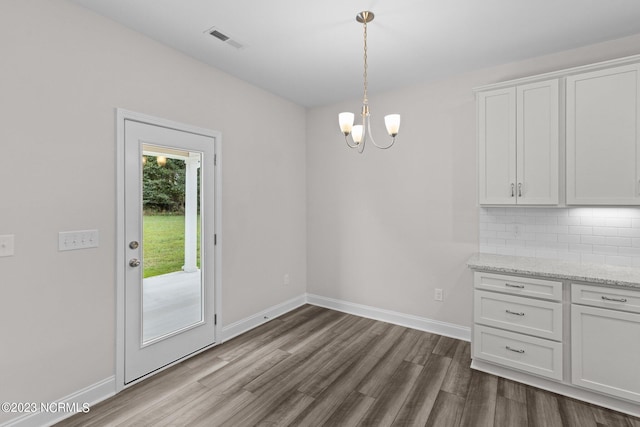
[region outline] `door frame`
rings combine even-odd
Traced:
[[[116,259],[116,324],[115,367],[116,393],[137,383],[183,360],[181,359],[167,365],[150,374],[125,385],[125,279],[126,267],[124,262],[125,258],[125,176],[125,119],[143,123],[206,136],[214,139],[215,167],[214,174],[215,178],[214,193],[214,233],[216,237],[216,243],[214,247],[214,310],[217,320],[215,327],[215,341],[212,345],[188,356],[196,354],[218,344],[222,335],[222,306],[221,302],[222,288],[222,240],[221,236],[222,224],[222,199],[221,136],[220,132],[181,123],[123,109],[117,107],[116,112]]]

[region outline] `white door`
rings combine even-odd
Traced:
[[[123,312],[124,316],[124,383],[127,384],[215,343],[215,237],[215,136],[182,130],[169,126],[163,126],[125,117],[122,123],[124,142],[123,152],[124,170],[124,215],[119,262],[124,264]]]

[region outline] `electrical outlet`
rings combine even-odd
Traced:
[[[80,231],[59,232],[59,251],[66,251],[98,247],[98,230],[84,230]]]
[[[443,289],[437,288],[436,287],[434,294],[434,300],[439,301],[443,301]]]
[[[283,284],[284,286],[288,286],[290,283],[290,277],[288,273],[284,275],[283,280]]]
[[[13,234],[9,235],[0,235],[0,257],[13,256],[14,254],[14,235]]]

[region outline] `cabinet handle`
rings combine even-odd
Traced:
[[[514,183],[511,183],[511,197],[514,197],[515,195],[515,187]]]
[[[622,298],[616,299],[618,298],[612,298],[604,296],[601,296],[602,300],[615,302],[619,302],[623,303],[627,302],[627,300],[626,298]]]
[[[506,311],[506,313],[519,316],[525,316],[525,313],[523,312],[514,312],[508,309],[504,311]]]
[[[522,354],[526,352],[525,351],[524,349],[516,349],[512,348],[509,346],[505,346],[506,349],[510,351]]]
[[[523,289],[526,287],[523,285],[514,285],[509,283],[505,283],[505,286],[508,287]]]
[[[518,197],[522,197],[522,183],[518,183]]]

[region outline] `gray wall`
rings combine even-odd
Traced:
[[[383,123],[383,115],[396,112],[402,114],[402,123],[396,147],[381,152],[370,145],[362,156],[348,149],[338,129],[337,116],[340,111],[359,112],[361,100],[356,99],[310,110],[307,116],[307,221],[308,293],[468,327],[471,325],[471,297],[472,277],[464,263],[472,253],[478,250],[479,234],[479,212],[476,195],[476,167],[475,102],[472,88],[487,84],[640,53],[640,35],[473,72],[368,98],[379,145],[388,143]],[[444,302],[434,302],[434,288],[444,289]],[[376,88],[372,76],[369,88]]]
[[[222,132],[223,202],[223,326],[306,292],[305,109],[249,85],[64,0],[2,0],[0,10],[0,234],[15,234],[15,256],[0,259],[0,401],[50,402],[114,375],[115,311],[115,230],[116,222],[115,108],[119,107]],[[101,245],[95,249],[58,253],[58,231],[98,228]],[[290,273],[291,285],[283,286],[283,274]],[[0,413],[0,423],[12,416]]]

